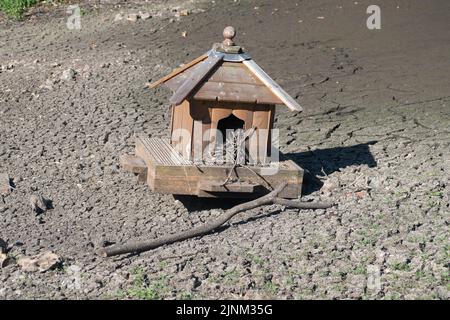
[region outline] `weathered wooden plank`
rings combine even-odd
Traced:
[[[136,156],[142,158],[145,162],[147,166],[147,183],[154,192],[195,195],[204,196],[216,196],[198,188],[200,182],[207,181],[219,181],[222,183],[228,178],[231,169],[234,173],[233,176],[239,177],[241,182],[261,187],[256,188],[254,192],[264,192],[269,190],[282,182],[286,182],[289,184],[280,196],[288,198],[295,198],[300,196],[301,188],[303,177],[303,170],[290,160],[281,162],[278,169],[273,168],[273,172],[267,174],[268,167],[255,166],[243,167],[234,167],[230,165],[225,165],[221,166],[215,165],[210,166],[206,165],[194,166],[191,162],[184,159],[170,146],[168,142],[162,139],[154,138],[138,137],[136,144]],[[236,191],[229,191],[225,193],[231,196],[235,196]]]
[[[181,149],[181,153],[184,158],[190,160],[191,158],[192,142],[192,138],[193,126],[194,122],[192,117],[190,113],[190,105],[188,101],[184,101],[181,106],[182,110],[182,132]]]
[[[192,139],[192,149],[193,153],[192,158],[195,163],[198,163],[202,161],[203,157],[203,147],[204,143],[203,138],[203,124],[201,120],[194,120],[193,132]]]
[[[178,146],[179,148],[179,139],[180,141],[179,133],[179,129],[181,129],[182,121],[182,108],[179,106],[172,106],[173,112],[172,111],[173,117],[172,121],[171,140],[171,145],[175,147]],[[180,152],[182,150],[176,150]]]
[[[217,139],[218,129],[217,131],[219,121],[227,117],[232,114],[233,110],[230,108],[231,109],[227,109],[216,107],[211,109],[211,126],[209,142],[210,142],[209,148],[209,152],[211,155],[215,154],[215,151],[218,145],[218,143],[222,143],[223,142]]]
[[[149,138],[141,136],[138,136],[136,140],[136,156],[137,156],[143,159],[147,166],[151,163],[157,165],[175,166],[192,164],[191,162],[185,159],[165,140],[157,138]]]
[[[253,126],[257,129],[255,134],[258,140],[257,147],[258,145],[257,159],[258,163],[263,163],[264,165],[267,161],[268,142],[270,125],[270,108],[268,107],[266,108],[256,108],[253,114]],[[255,152],[255,148],[251,151]]]
[[[198,175],[215,177],[214,176],[226,178],[233,167],[231,164],[219,165],[201,165],[197,167],[191,164],[183,165],[172,165],[158,164],[156,171],[158,175],[160,174],[168,179],[172,178],[176,179],[181,176],[194,176]],[[291,179],[295,180],[298,178],[292,173],[300,170],[292,166],[288,160],[279,168],[272,167],[271,175],[264,172],[268,172],[270,167],[253,166],[237,167],[233,168],[238,178],[254,178],[258,180],[258,184],[264,184],[263,179],[269,179],[274,178],[271,176],[276,176],[283,179]]]
[[[232,114],[241,120],[244,121],[245,124],[244,129],[247,130],[251,128],[252,126],[253,111],[249,108],[243,108],[241,109],[239,105],[236,105],[235,110],[233,110]]]
[[[204,180],[206,181],[199,181],[198,186],[200,190],[211,192],[239,192],[250,193],[254,192],[256,185],[251,183],[245,182],[237,182],[226,184],[224,186],[223,182],[214,181],[210,181]]]
[[[243,84],[220,82],[207,82],[202,84],[193,97],[194,99],[203,100],[215,100],[222,101],[251,103],[274,104],[280,104],[283,102],[276,96],[265,86],[257,86],[249,84]]]
[[[236,67],[224,66],[223,65],[216,69],[208,78],[208,82],[219,82],[236,83],[256,85],[261,86],[265,85],[255,76],[243,65],[240,63],[235,63]]]
[[[200,83],[216,66],[223,58],[223,54],[219,54],[215,56],[210,56],[201,63],[197,70],[187,77],[183,83],[176,91],[169,100],[171,104],[177,105],[181,103]]]
[[[192,134],[193,120],[190,114],[190,103],[188,100],[184,100],[180,105],[174,106],[174,110],[173,129],[171,135],[171,143],[177,152],[189,159],[187,150],[190,150],[191,134]]]
[[[210,73],[205,80],[205,82],[226,82],[237,83],[250,84],[254,85],[265,86],[257,77],[253,75],[247,67],[240,63],[232,63],[233,66],[225,65],[223,64]],[[174,77],[168,80],[163,84],[175,92],[185,80],[201,66],[201,64],[198,64],[186,70]]]
[[[219,167],[211,167],[201,166],[201,170],[189,170],[194,166],[172,167],[167,167],[157,166],[154,183],[156,192],[179,194],[188,194],[202,196],[208,196],[204,191],[196,186],[203,181],[225,181],[228,175],[227,170],[223,170]],[[295,198],[300,197],[302,181],[303,171],[291,168],[283,173],[279,172],[275,174],[263,177],[266,180],[261,180],[258,176],[248,170],[246,172],[239,169],[237,175],[241,181],[251,184],[262,186],[255,189],[255,192],[268,192],[273,187],[278,185],[283,182],[287,182],[289,184],[280,196],[287,198]],[[176,173],[178,175],[170,175]],[[259,170],[255,169],[256,173]]]
[[[193,66],[206,59],[209,56],[206,54],[204,54],[190,62],[185,64],[182,66],[174,70],[169,74],[149,85],[149,88],[153,88],[159,85],[160,84],[165,82]]]
[[[194,149],[197,148],[197,151],[201,149],[200,155],[202,160],[206,155],[204,152],[209,143],[209,134],[211,126],[211,117],[212,111],[209,103],[204,101],[190,100],[191,107],[190,108],[191,116],[194,120],[194,129],[192,138],[193,140],[193,155],[195,151]]]
[[[196,70],[200,68],[202,64],[198,63],[190,68],[185,70],[181,73],[165,82],[164,85],[170,89],[175,92],[185,81],[191,75],[196,72]]]
[[[273,134],[272,130],[274,125],[275,112],[276,110],[275,105],[271,105],[269,106],[270,110],[269,126],[269,130],[270,128],[268,140],[268,144],[267,149],[268,147],[267,155],[268,153],[267,162],[271,163],[272,153],[271,155],[272,149],[272,138]]]
[[[234,67],[238,68],[242,67],[242,63],[240,62],[234,62],[224,61],[222,64],[222,66],[227,67]]]
[[[246,66],[254,73],[256,77],[260,80],[271,90],[273,94],[277,96],[287,107],[293,111],[301,111],[304,109],[287,93],[272,79],[252,60],[247,60],[242,62]]]

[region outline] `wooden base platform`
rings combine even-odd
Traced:
[[[136,156],[123,155],[120,160],[123,168],[138,175],[139,181],[146,182],[153,192],[181,195],[195,195],[201,197],[258,197],[268,192],[282,181],[288,182],[287,186],[278,196],[291,199],[300,197],[303,178],[303,169],[290,160],[277,162],[265,167],[257,166],[235,166],[227,164],[221,165],[197,165],[178,154],[166,140],[155,138],[137,137],[136,142]]]

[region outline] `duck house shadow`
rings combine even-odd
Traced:
[[[377,143],[377,141],[371,141],[369,142],[350,146],[319,149],[295,153],[280,153],[280,160],[291,160],[304,169],[304,178],[302,190],[302,195],[308,195],[321,189],[323,183],[319,177],[324,177],[342,169],[351,166],[367,165],[369,167],[376,167],[377,164],[370,150],[369,146]],[[199,198],[195,196],[174,195],[174,198],[182,203],[189,212],[193,212],[205,210],[220,209],[226,210],[236,205],[249,201],[249,199],[235,198]]]
[[[304,181],[302,195],[308,195],[321,189],[323,182],[318,178],[329,175],[346,167],[353,166],[367,165],[369,167],[376,167],[377,164],[370,150],[369,146],[377,143],[377,141],[368,141],[370,142],[350,146],[311,150],[302,152],[282,154],[280,156],[281,159],[287,159],[293,161],[305,170],[304,175]]]

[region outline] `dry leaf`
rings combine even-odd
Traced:
[[[37,255],[33,257],[22,257],[17,260],[17,264],[20,266],[23,271],[28,272],[34,272],[38,271],[40,272],[44,272],[57,266],[61,261],[58,255],[57,255],[49,251],[42,254]]]

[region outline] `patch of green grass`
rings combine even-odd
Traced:
[[[43,0],[0,0],[0,11],[4,12],[8,17],[19,19],[23,16],[24,12],[30,7],[42,1]]]
[[[410,266],[409,264],[404,262],[399,262],[401,263],[396,263],[392,266],[393,270],[400,271],[410,271]]]
[[[294,276],[291,274],[287,274],[289,275],[284,276],[283,281],[286,286],[290,286],[294,285],[295,281],[294,280]]]
[[[232,270],[224,273],[223,278],[223,282],[224,284],[233,285],[238,283],[239,279],[239,275],[237,271],[236,270]]]
[[[360,275],[366,275],[367,271],[365,266],[361,265],[360,265],[358,266],[357,266],[354,272],[355,274]]]
[[[437,197],[442,198],[444,197],[444,193],[440,191],[430,191],[429,193],[428,191],[428,196],[431,197]]]
[[[276,284],[271,281],[266,281],[263,285],[263,287],[264,291],[268,293],[269,295],[274,296],[277,294],[278,290],[279,289],[277,284]]]
[[[159,300],[164,298],[167,293],[168,293],[169,289],[167,285],[167,278],[164,276],[158,280],[147,285],[143,286],[138,286],[128,290],[127,294],[130,298],[144,300]]]
[[[118,296],[120,298],[128,298],[144,300],[159,300],[164,298],[170,290],[168,286],[168,280],[166,275],[162,275],[158,280],[150,282],[147,277],[142,267],[137,267],[131,272],[135,275],[135,279],[132,288],[125,291],[119,293]]]
[[[194,296],[192,292],[184,291],[185,292],[181,292],[178,296],[177,294],[177,299],[180,300],[190,300],[194,299]]]
[[[399,300],[401,299],[401,295],[400,294],[396,292],[393,292],[389,294],[385,297],[385,299],[390,300]]]
[[[418,280],[426,277],[426,273],[422,270],[417,270],[415,274],[415,279]]]
[[[328,270],[321,270],[319,273],[320,276],[322,277],[326,277],[330,276],[331,272]]]
[[[442,278],[445,284],[446,282],[449,287],[450,289],[450,272],[448,271],[447,271],[443,273]]]
[[[18,19],[22,18],[27,9],[40,3],[53,4],[59,4],[68,1],[66,0],[0,0],[0,11],[4,12],[7,17]]]
[[[262,265],[264,262],[262,258],[257,255],[249,253],[247,253],[247,256],[249,260],[253,263],[257,265]]]
[[[382,234],[382,230],[378,224],[370,224],[372,225],[367,225],[366,228],[361,229],[357,231],[358,239],[358,244],[362,246],[363,247],[370,246],[374,246],[377,242]]]

